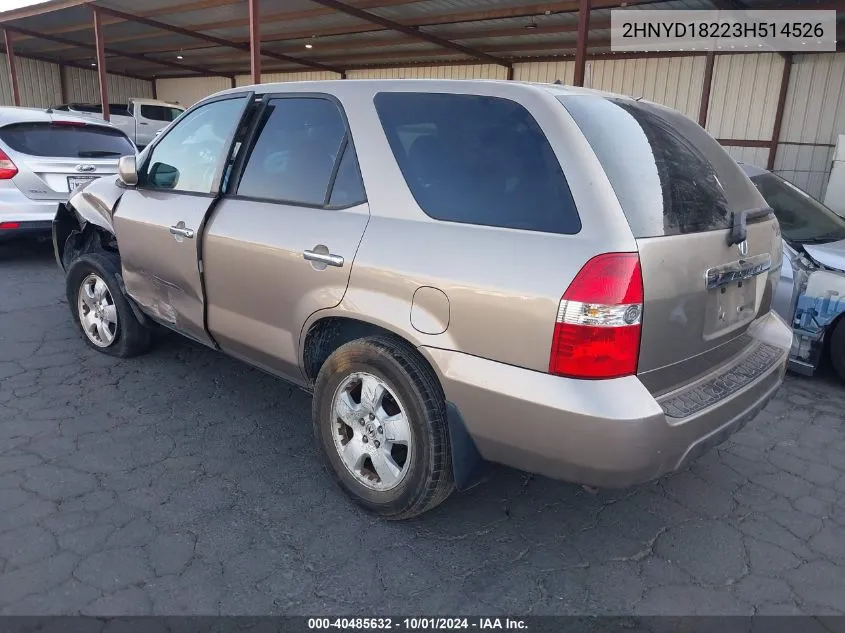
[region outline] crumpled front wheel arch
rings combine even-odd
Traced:
[[[69,204],[60,204],[53,225],[53,234],[54,250],[57,262],[63,270],[67,270],[72,262],[83,254],[88,252],[105,251],[119,253],[116,237],[111,232],[104,228],[82,219]]]

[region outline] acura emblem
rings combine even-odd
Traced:
[[[96,170],[96,166],[95,165],[87,164],[80,164],[82,165],[77,165],[76,170],[79,172],[91,172]]]
[[[747,255],[748,249],[747,241],[743,240],[737,244],[738,249],[741,256],[744,257]]]

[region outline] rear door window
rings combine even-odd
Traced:
[[[406,92],[392,92],[375,95],[375,106],[396,161],[414,198],[425,213],[435,219],[463,223],[566,234],[579,233],[581,223],[563,171],[543,131],[529,112],[521,105],[509,99],[471,95]]]
[[[337,192],[339,197],[347,196],[346,201],[359,202],[363,191],[353,192],[349,190],[348,171],[356,165],[347,163],[346,171],[336,176],[335,166],[345,145],[351,152],[351,145],[346,144],[346,126],[338,107],[329,99],[308,97],[304,98],[277,98],[269,100],[263,114],[257,138],[247,160],[237,191],[238,195],[257,199],[313,206],[325,206],[333,177],[342,181],[348,193]],[[354,161],[354,152],[346,161]]]
[[[634,235],[638,238],[675,235],[729,229],[733,212],[759,210],[764,204],[755,189],[725,150],[696,123],[678,113],[654,104],[630,100],[581,95],[558,97],[586,137],[602,165],[619,200]]]
[[[124,133],[116,129],[79,123],[42,123],[23,123],[6,126],[0,129],[0,137],[12,150],[33,156],[46,157],[91,158],[107,158],[135,154],[135,148]]]

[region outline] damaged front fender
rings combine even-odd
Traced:
[[[81,223],[90,223],[106,230],[110,233],[114,234],[112,219],[117,205],[125,190],[116,177],[108,177],[98,179],[79,189],[70,198],[68,204],[74,211]]]
[[[795,309],[793,324],[794,337],[790,363],[792,369],[804,374],[812,374],[818,367],[823,350],[825,337],[838,317],[845,312],[845,275],[838,271],[820,268],[817,264],[804,258],[798,258],[795,267],[794,300]]]
[[[113,226],[113,215],[125,190],[116,177],[105,177],[96,180],[74,192],[66,204],[60,204],[53,225],[53,236],[54,250],[57,262],[62,269],[66,268],[68,260],[66,251],[70,241],[75,242],[70,246],[78,251],[85,250],[92,240],[98,241],[98,246],[104,246],[106,242],[113,243],[112,247],[116,250],[116,237]]]

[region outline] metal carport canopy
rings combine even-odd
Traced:
[[[15,56],[98,70],[103,104],[107,110],[106,72],[148,80],[201,76],[233,77],[248,73],[257,84],[262,72],[331,71],[344,78],[346,70],[403,65],[497,64],[507,68],[510,79],[514,62],[575,60],[575,84],[582,85],[587,57],[626,55],[610,53],[610,12],[612,8],[717,9],[838,9],[840,22],[845,14],[845,1],[836,0],[559,0],[538,3],[531,0],[284,0],[144,0],[53,0],[0,14],[15,95]]]

